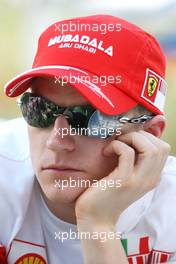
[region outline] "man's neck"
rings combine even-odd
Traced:
[[[64,221],[69,223],[77,225],[76,224],[75,205],[75,203],[69,204],[70,205],[66,204],[57,202],[57,203],[50,201],[42,192],[42,195],[47,206],[50,211],[58,218]]]

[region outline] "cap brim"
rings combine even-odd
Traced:
[[[18,96],[26,91],[30,87],[32,83],[32,79],[36,77],[54,77],[55,83],[59,83],[59,79],[62,78],[64,79],[84,97],[96,108],[102,112],[109,115],[114,115],[123,113],[128,111],[134,107],[138,104],[136,101],[129,97],[119,89],[115,86],[109,83],[104,84],[100,80],[100,78],[96,77],[96,84],[95,81],[95,75],[87,71],[72,67],[66,66],[45,66],[32,69],[21,74],[16,77],[10,81],[5,85],[4,90],[7,96],[12,97]],[[76,80],[75,82],[71,82],[71,77],[72,75],[72,80]]]

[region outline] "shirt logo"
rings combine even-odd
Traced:
[[[40,244],[36,244],[32,242],[28,241],[21,240],[17,239],[14,239],[11,244],[10,247],[9,251],[7,255],[8,255],[7,259],[7,263],[20,264],[47,264],[46,259],[47,259],[46,254],[46,249],[45,245]]]
[[[150,237],[146,236],[147,237],[139,237],[134,243],[134,240],[130,239],[122,239],[121,241],[127,257],[128,257],[128,260],[129,264],[148,264],[146,263],[155,264],[164,263],[166,264],[174,254],[173,252],[166,252],[161,250],[157,250],[150,248]],[[131,240],[132,242],[132,246],[130,246]],[[129,253],[131,247],[132,251]],[[135,248],[136,247],[137,248],[138,247],[137,251]]]
[[[47,264],[43,257],[35,253],[29,253],[31,254],[26,254],[20,257],[15,263],[16,264],[31,264],[29,263],[34,264]]]

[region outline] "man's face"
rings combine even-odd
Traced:
[[[59,116],[51,127],[47,128],[37,128],[29,126],[28,127],[31,157],[35,174],[44,194],[50,201],[66,203],[73,203],[81,194],[85,189],[89,187],[88,183],[91,183],[93,179],[98,180],[108,175],[117,165],[117,157],[115,154],[108,157],[104,155],[104,148],[115,138],[113,136],[106,139],[76,135],[69,135],[62,137],[58,133],[54,132],[60,128],[69,128],[69,125],[64,117]],[[37,78],[33,86],[32,91],[52,101],[60,106],[65,106],[82,105],[88,103],[79,93],[67,85],[63,86],[54,83],[53,79]],[[68,187],[61,190],[56,183],[62,180],[66,180],[69,181],[69,178],[77,180],[88,180],[86,187],[76,186],[78,187]]]

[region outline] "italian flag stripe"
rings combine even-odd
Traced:
[[[141,239],[140,237],[139,252],[140,255],[144,254],[148,254],[150,252],[149,247],[149,237],[142,237]]]
[[[126,255],[127,257],[128,255],[128,244],[127,239],[121,239],[121,242],[125,251]]]

